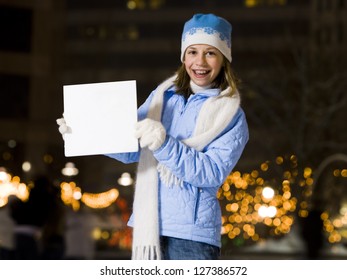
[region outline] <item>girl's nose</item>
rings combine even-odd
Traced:
[[[202,66],[206,64],[206,58],[204,54],[202,52],[200,55],[199,53],[196,57],[196,61],[194,62],[198,65],[201,65]]]

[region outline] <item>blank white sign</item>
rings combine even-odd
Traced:
[[[65,134],[64,138],[65,142],[65,157],[77,156],[92,155],[138,151],[138,141],[134,136],[134,129],[137,119],[136,80],[126,81],[97,83],[70,85],[63,86],[64,108],[64,116],[67,126],[71,128],[71,132]]]

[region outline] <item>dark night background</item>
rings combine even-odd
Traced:
[[[259,176],[280,192],[283,177],[291,181],[291,196],[295,197],[296,208],[292,213],[296,230],[301,233],[301,242],[322,236],[323,241],[307,245],[328,248],[323,252],[314,252],[307,258],[343,258],[347,256],[344,245],[347,239],[347,216],[343,218],[347,211],[347,97],[345,93],[347,77],[347,0],[119,0],[76,0],[72,1],[56,0],[42,1],[0,0],[0,167],[30,186],[38,175],[48,177],[54,189],[58,189],[62,181],[74,180],[84,193],[102,193],[116,186],[120,195],[117,203],[103,209],[94,210],[82,205],[80,210],[72,211],[70,206],[65,206],[66,216],[86,215],[97,221],[97,227],[113,233],[112,237],[99,238],[96,244],[86,244],[85,254],[71,257],[84,258],[127,258],[128,247],[120,245],[121,238],[113,228],[119,228],[129,238],[129,232],[124,232],[124,222],[131,208],[133,188],[118,185],[117,180],[125,171],[134,176],[136,165],[125,165],[103,156],[65,158],[63,142],[55,121],[63,112],[63,85],[126,80],[136,80],[139,106],[161,80],[173,74],[180,64],[180,40],[184,22],[197,12],[214,13],[229,20],[232,25],[232,67],[241,81],[240,90],[250,129],[250,140],[235,170],[247,175],[258,170],[268,173]],[[245,238],[225,238],[224,258],[273,258],[275,253],[285,257],[303,258],[302,250],[270,251],[264,241],[280,242],[285,234],[276,234],[261,227],[262,238],[250,242]],[[65,176],[60,172],[67,162],[73,162],[80,172],[74,177]],[[341,225],[327,226],[322,230],[322,221],[330,221],[335,217],[340,217]],[[103,230],[95,231],[94,223],[83,223],[76,226],[90,228],[96,237]],[[227,208],[227,191],[220,194],[221,205]],[[295,238],[290,240],[296,249],[301,243]],[[23,170],[23,162],[30,163],[31,168]],[[258,246],[256,251],[246,251],[254,244]],[[109,250],[111,244],[117,244],[117,249]],[[330,217],[325,219],[320,216],[323,212]],[[278,161],[289,162],[287,167]],[[66,219],[65,229],[71,226]],[[270,167],[266,170],[262,163]],[[0,249],[2,246],[0,229]]]

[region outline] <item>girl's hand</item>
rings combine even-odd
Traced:
[[[152,119],[147,118],[143,120],[138,122],[135,127],[135,136],[138,140],[139,139],[141,149],[142,148],[147,147],[152,151],[154,151],[161,147],[165,140],[166,136],[166,131],[162,124],[160,122],[152,120]]]
[[[62,118],[60,118],[56,120],[57,123],[59,127],[58,128],[59,132],[62,134],[63,140],[66,133],[71,133],[71,129],[68,125],[67,127],[64,117]]]

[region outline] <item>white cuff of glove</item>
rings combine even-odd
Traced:
[[[135,127],[135,137],[139,139],[140,147],[142,148],[147,147],[152,151],[154,151],[161,147],[165,140],[166,136],[166,131],[162,124],[160,122],[152,120],[152,119],[147,118],[143,120],[138,122]]]

